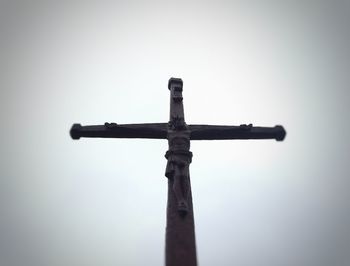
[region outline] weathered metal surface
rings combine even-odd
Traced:
[[[285,137],[286,133],[282,126],[268,127],[254,127],[250,124],[251,125],[229,126],[224,126],[202,125],[188,125],[191,132],[191,140],[205,140],[244,139],[274,139],[278,141],[282,141]]]
[[[182,92],[183,83],[181,79],[175,79],[171,78],[168,87],[170,90],[170,120],[168,124],[168,132],[167,136],[169,148],[165,156],[168,160],[165,174],[168,179],[167,225],[166,230],[166,266],[176,266],[180,265],[191,266],[197,265],[195,238],[194,220],[191,191],[189,169],[189,165],[192,160],[192,154],[190,151],[190,137],[191,133],[185,122]]]
[[[82,126],[79,124],[74,124],[70,130],[70,134],[73,139],[78,139],[82,137],[119,138],[136,138],[167,139],[169,148],[165,155],[166,159],[168,160],[166,168],[165,175],[168,179],[167,223],[166,226],[166,251],[165,260],[166,266],[197,266],[195,238],[194,219],[190,181],[189,166],[192,160],[192,154],[190,151],[190,140],[251,139],[274,139],[281,142],[285,137],[286,133],[282,126],[268,127],[255,127],[251,124],[247,125],[243,124],[239,126],[197,125],[187,125],[185,121],[183,102],[183,83],[181,79],[171,78],[168,83],[168,87],[170,91],[170,117],[168,123],[123,124],[119,125],[115,123],[105,123],[104,125]]]
[[[169,129],[183,129],[185,125],[184,121],[180,117],[176,117],[168,123],[128,124],[105,123],[104,125],[83,126],[79,124],[74,124],[70,130],[70,134],[73,139],[78,139],[82,137],[101,138],[139,138],[162,139],[167,139]],[[248,125],[232,126],[204,125],[195,125],[186,125],[186,130],[190,130],[190,140],[204,140],[237,139],[274,139],[281,142],[285,137],[286,133],[282,126],[268,127],[256,127]]]
[[[70,130],[70,134],[73,139],[78,139],[82,137],[115,138],[139,138],[162,139],[167,139],[167,129],[168,125],[167,123],[131,124],[122,124],[110,123],[106,123],[103,125],[81,126],[80,124],[74,124]]]

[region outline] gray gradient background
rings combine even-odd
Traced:
[[[164,260],[164,240],[167,180],[164,176],[167,141],[161,140],[94,139],[71,140],[68,134],[71,124],[78,122],[86,124],[153,122],[167,122],[169,110],[168,79],[173,76],[184,79],[184,100],[187,123],[232,124],[252,123],[265,126],[284,125],[288,133],[285,141],[193,141],[191,148],[194,154],[191,170],[199,265],[276,266],[346,266],[350,264],[349,150],[350,12],[350,1],[278,1],[182,2],[30,1],[2,1],[0,5],[1,84],[0,99],[1,136],[0,185],[0,266],[33,266],[162,265]]]

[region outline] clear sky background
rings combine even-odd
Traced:
[[[0,8],[0,117],[1,121],[0,150],[0,266],[62,266],[163,265],[164,257],[167,180],[164,176],[166,140],[90,139],[72,140],[68,133],[72,124],[167,122],[169,114],[169,94],[167,83],[170,77],[183,78],[185,115],[187,123],[238,125],[245,123],[263,126],[283,125],[288,132],[284,142],[269,140],[229,141],[193,141],[191,147],[194,157],[190,168],[194,205],[198,260],[200,265],[277,266],[347,266],[350,262],[350,165],[349,116],[350,104],[350,6],[349,1],[159,1],[1,1]]]

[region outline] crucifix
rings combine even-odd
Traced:
[[[165,155],[167,162],[165,174],[168,180],[168,191],[167,208],[165,262],[166,266],[197,266],[193,209],[189,170],[189,166],[192,160],[192,154],[190,151],[190,140],[251,139],[274,139],[281,142],[287,134],[282,126],[268,127],[256,127],[251,124],[248,125],[244,124],[237,126],[199,125],[187,125],[184,117],[183,98],[182,94],[183,88],[183,83],[181,79],[175,78],[171,78],[168,83],[168,87],[170,91],[170,117],[168,123],[123,124],[109,123],[102,125],[81,126],[80,124],[74,124],[70,130],[70,134],[73,139],[79,139],[80,137],[105,138],[136,138],[167,139],[169,148]]]

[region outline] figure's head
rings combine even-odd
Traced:
[[[173,77],[169,79],[168,84],[168,88],[170,91],[172,86],[176,86],[181,87],[181,91],[182,91],[183,83],[182,79],[178,78],[173,78]]]
[[[183,86],[183,82],[181,79],[177,78],[170,78],[170,79],[168,83],[168,87],[171,92],[171,96],[174,101],[177,102],[181,102],[183,99],[182,94]]]
[[[173,130],[181,130],[186,129],[187,126],[184,120],[184,118],[177,116],[176,117],[172,117],[168,124],[169,128]]]

